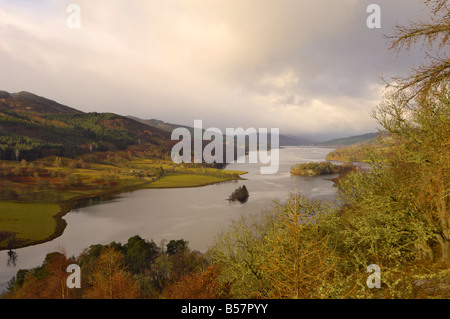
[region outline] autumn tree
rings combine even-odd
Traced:
[[[239,219],[233,221],[227,230],[219,234],[213,246],[208,252],[208,259],[213,263],[221,267],[220,280],[227,282],[233,282],[231,293],[235,298],[254,298],[261,297],[262,292],[269,283],[266,282],[261,266],[265,262],[263,252],[266,247],[263,245],[266,233],[271,229],[276,221],[274,215],[268,212],[264,212],[259,215],[253,215],[243,216]]]
[[[388,36],[390,43],[390,49],[399,52],[403,50],[409,50],[417,45],[421,45],[427,50],[426,55],[426,62],[421,64],[419,68],[413,69],[410,75],[406,77],[395,77],[390,84],[398,92],[402,92],[408,100],[415,97],[420,98],[426,97],[429,93],[435,89],[448,87],[449,83],[450,69],[449,47],[450,27],[450,10],[447,0],[425,0],[425,3],[431,11],[431,21],[426,22],[422,21],[416,22],[412,22],[407,26],[396,25],[394,35]]]
[[[163,291],[160,298],[169,299],[226,299],[231,298],[230,289],[231,291],[231,283],[222,283],[219,279],[220,270],[217,266],[211,265],[206,270],[190,275],[183,276],[180,280],[168,285]]]
[[[42,265],[30,270],[20,270],[10,283],[8,296],[11,298],[26,299],[65,299],[78,298],[82,295],[80,289],[69,289],[67,286],[67,279],[70,274],[67,271],[67,266],[76,262],[73,258],[67,258],[63,252],[54,252],[46,255],[45,259]]]
[[[450,94],[449,86],[450,62],[449,56],[450,12],[446,0],[426,0],[426,4],[432,10],[431,22],[413,22],[408,26],[397,26],[395,34],[390,37],[391,47],[399,52],[404,49],[408,50],[419,44],[426,49],[427,60],[407,77],[393,79],[382,103],[374,110],[372,115],[382,127],[390,152],[386,154],[379,153],[372,159],[370,171],[350,174],[340,185],[341,200],[346,204],[341,213],[340,227],[336,229],[340,237],[339,250],[346,253],[345,260],[349,267],[362,268],[373,262],[384,265],[384,280],[390,291],[390,296],[398,296],[402,293],[412,293],[414,285],[413,278],[421,273],[420,265],[428,264],[430,268],[439,263],[447,265],[450,258]],[[413,275],[399,286],[398,273],[407,265],[412,270]],[[437,267],[435,278],[445,274]]]
[[[262,252],[264,259],[261,268],[265,280],[269,283],[263,297],[296,299],[303,298],[321,298],[327,296],[327,281],[331,278],[337,259],[335,255],[327,233],[322,231],[318,223],[320,215],[327,212],[331,213],[331,209],[326,204],[309,200],[296,194],[290,197],[285,205],[278,205],[274,210],[277,220],[266,236],[266,249]]]
[[[385,159],[383,167],[378,170],[383,170],[384,174],[391,173],[393,186],[388,198],[394,199],[396,204],[401,203],[403,208],[409,210],[408,216],[422,223],[422,229],[428,232],[414,232],[416,236],[423,233],[422,239],[417,239],[416,246],[421,247],[422,253],[432,254],[431,247],[435,241],[440,245],[442,259],[450,259],[450,254],[450,150],[450,92],[444,89],[440,89],[429,93],[427,97],[407,101],[396,95],[391,96],[386,100],[375,110],[374,115],[390,135],[391,139],[392,154],[390,158]]]
[[[421,255],[433,254],[432,247],[436,241],[440,247],[440,257],[445,260],[450,259],[450,231],[449,194],[450,166],[449,143],[450,109],[449,105],[450,93],[449,87],[450,71],[449,45],[450,29],[450,8],[446,0],[426,0],[425,3],[431,11],[431,20],[427,22],[412,22],[407,26],[396,26],[394,35],[390,36],[390,48],[397,51],[408,50],[418,45],[426,49],[427,59],[418,69],[414,69],[408,78],[394,78],[391,84],[392,90],[387,92],[385,101],[375,109],[373,115],[390,136],[394,151],[394,157],[386,162],[391,173],[395,175],[399,185],[395,189],[393,198],[404,203],[403,207],[411,206],[409,216],[414,216],[423,223],[428,235],[424,235],[416,243]]]
[[[209,253],[209,258],[222,269],[220,276],[221,280],[233,283],[231,293],[238,298],[318,298],[327,296],[329,287],[327,281],[334,268],[335,258],[332,244],[326,231],[319,228],[319,217],[325,213],[332,213],[333,209],[328,203],[311,201],[298,195],[292,195],[285,204],[277,204],[272,211],[258,216],[247,216],[238,221],[234,222],[229,230],[220,235]]]
[[[171,275],[170,276],[171,281],[177,280],[183,276],[187,276],[191,274],[196,272],[204,267],[206,262],[204,256],[200,253],[196,251],[191,252],[187,252],[170,256],[172,263]]]
[[[44,299],[45,297],[43,293],[46,287],[46,283],[44,279],[39,275],[40,269],[33,269],[35,270],[23,272],[23,280],[20,285],[19,285],[9,293],[8,298],[23,299]]]
[[[89,277],[90,288],[86,294],[86,297],[97,299],[133,299],[141,297],[139,287],[128,272],[126,271],[123,254],[112,247],[106,246],[96,260]]]
[[[47,282],[46,287],[43,292],[45,297],[52,299],[62,299],[73,298],[77,297],[77,289],[69,289],[67,285],[67,279],[70,274],[67,271],[67,267],[71,264],[75,263],[75,260],[71,258],[67,258],[63,252],[55,252],[47,255],[43,265],[48,269],[49,275],[46,281]]]

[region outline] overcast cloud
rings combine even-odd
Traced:
[[[388,50],[383,34],[392,34],[392,26],[417,18],[428,19],[428,14],[422,1],[416,0],[279,0],[167,0],[153,1],[133,0],[23,1],[3,0],[0,4],[0,89],[11,92],[30,91],[86,112],[110,112],[147,118],[155,118],[174,123],[193,125],[194,119],[202,119],[205,127],[279,127],[283,133],[304,135],[343,136],[376,131],[376,125],[369,112],[381,101],[383,86],[381,78],[407,74],[410,68],[420,62],[418,53],[396,55]],[[382,29],[370,29],[366,27],[367,7],[372,2],[381,6]],[[81,29],[68,29],[66,8],[73,1],[81,6]]]

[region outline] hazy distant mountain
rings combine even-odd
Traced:
[[[325,141],[318,143],[314,144],[317,146],[341,147],[347,146],[358,143],[364,142],[374,138],[379,134],[377,133],[368,133],[366,134],[341,138]]]
[[[283,135],[280,134],[280,146],[301,146],[310,145],[316,143],[316,141],[312,139],[308,138],[299,137],[295,136]]]
[[[144,123],[154,127],[159,128],[168,132],[172,132],[177,127],[187,128],[190,132],[193,137],[194,132],[194,128],[189,126],[174,124],[168,123],[160,120],[154,119],[146,120],[142,119],[132,116],[127,116],[128,118],[133,119],[142,123]],[[315,143],[315,140],[300,137],[285,135],[280,134],[279,139],[280,146],[293,146],[310,145]],[[270,143],[270,135],[268,138]]]

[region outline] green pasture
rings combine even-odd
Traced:
[[[50,237],[55,233],[57,226],[57,220],[53,217],[62,211],[60,205],[53,203],[21,203],[4,201],[0,201],[0,249],[5,249],[15,233],[15,243],[21,246],[25,246],[32,243],[42,241]]]

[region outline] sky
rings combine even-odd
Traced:
[[[108,112],[193,126],[194,120],[202,120],[205,128],[280,128],[281,133],[322,139],[355,135],[376,131],[378,126],[370,113],[382,100],[386,82],[393,76],[404,76],[420,63],[421,51],[398,54],[389,50],[385,36],[394,34],[393,26],[413,20],[429,18],[429,12],[421,0],[151,0],[76,0],[1,0],[0,5],[0,90],[11,92],[28,91],[86,112]],[[367,12],[368,4],[377,3],[381,9],[381,28],[368,28],[366,22],[371,13]],[[69,28],[67,21],[72,21],[74,11],[66,11],[73,2],[80,7],[80,28]]]

